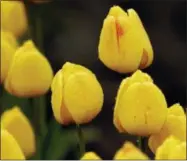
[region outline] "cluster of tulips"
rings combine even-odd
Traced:
[[[100,36],[98,51],[100,60],[111,70],[121,73],[133,73],[132,75],[123,79],[119,87],[114,108],[113,123],[117,130],[121,133],[126,133],[139,136],[148,137],[148,146],[155,155],[155,159],[186,159],[186,115],[182,106],[178,103],[168,107],[166,99],[161,90],[154,82],[149,74],[140,71],[152,64],[153,58],[153,50],[148,36],[136,11],[132,9],[125,11],[118,6],[112,6],[104,21]],[[2,9],[1,36],[1,74],[0,81],[6,91],[12,95],[19,97],[34,97],[46,94],[50,87],[52,92],[51,99],[51,103],[54,116],[58,123],[67,126],[71,124],[75,124],[79,125],[91,122],[99,113],[102,109],[104,98],[104,94],[101,86],[97,78],[93,72],[82,65],[66,62],[58,72],[54,75],[50,64],[46,58],[37,48],[35,44],[32,40],[28,40],[21,45],[17,43],[18,37],[25,32],[28,25],[22,2],[9,1],[1,2]],[[1,117],[1,159],[25,159],[34,154],[36,150],[35,135],[32,125],[29,120],[22,112],[19,107],[16,106],[4,112]],[[149,157],[131,142],[127,141],[115,154],[114,159],[149,159]],[[86,152],[80,159],[101,159],[95,152]],[[20,19],[14,19],[10,16],[15,16]]]

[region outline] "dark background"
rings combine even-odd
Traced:
[[[114,5],[119,5],[124,9],[133,8],[137,11],[151,40],[154,51],[154,60],[152,66],[143,71],[149,73],[165,95],[169,106],[178,102],[185,107],[186,105],[186,80],[186,64],[186,0],[101,0],[56,0],[56,1],[43,5],[35,6],[34,10],[37,10],[41,12],[44,28],[44,49],[46,55],[50,61],[55,72],[61,68],[63,64],[67,61],[84,65],[94,72],[102,85],[105,97],[103,109],[97,118],[91,123],[97,126],[102,132],[103,136],[101,140],[96,142],[87,143],[87,150],[92,150],[96,152],[104,159],[111,159],[118,148],[127,140],[135,141],[135,137],[129,135],[119,134],[114,127],[113,122],[113,108],[118,87],[122,79],[129,75],[119,74],[105,67],[98,59],[98,47],[99,37],[103,21],[108,12],[109,8]],[[48,100],[49,118],[52,117],[50,101]],[[72,159],[72,154],[67,155],[67,159]],[[49,100],[50,100],[50,92],[48,95]],[[148,152],[147,148],[145,151]]]

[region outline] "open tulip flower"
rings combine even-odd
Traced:
[[[17,48],[18,48],[18,45],[16,39],[12,33],[11,32],[1,31],[1,50],[0,57],[1,55],[0,64],[0,83],[4,82],[5,79],[7,75],[13,58]]]
[[[126,142],[116,153],[114,157],[114,160],[130,159],[136,159],[143,160],[147,160],[149,159],[148,156],[147,156],[143,153],[135,146],[130,142]]]
[[[153,59],[153,50],[148,36],[146,32],[138,15],[134,9],[130,9],[126,12],[118,6],[113,6],[110,10],[107,16],[104,21],[100,36],[99,47],[99,59],[109,68],[117,72],[124,73],[135,72],[138,68],[141,69],[148,67],[152,63]]]
[[[51,100],[53,112],[55,117],[58,122],[62,124],[67,125],[71,123],[81,124],[90,122],[101,110],[103,103],[103,92],[101,86],[98,81],[96,77],[91,71],[84,67],[80,65],[74,64],[68,62],[66,63],[65,63],[63,67],[58,71],[53,80],[51,88],[52,90],[52,96]]]
[[[149,139],[149,146],[153,153],[155,153],[157,149],[164,141],[168,136],[172,135],[179,139],[179,140],[184,141],[186,140],[186,116],[182,107],[178,104],[175,104],[169,108],[168,109],[167,119],[166,120],[160,132],[156,134],[151,135]]]
[[[166,119],[167,111],[167,104],[164,96],[162,92],[153,82],[153,81],[149,75],[138,70],[132,76],[127,78],[122,81],[117,94],[116,102],[114,110],[114,119],[113,119],[115,127],[117,128],[119,132],[126,132],[135,135],[146,136],[157,133],[160,131]]]
[[[0,159],[3,160],[25,160],[25,157],[19,145],[16,140],[7,130],[3,129],[1,129],[1,142],[0,140],[1,144],[1,152]]]
[[[35,137],[33,129],[29,121],[25,115],[20,111],[20,108],[15,106],[12,109],[5,111],[1,117],[1,126],[9,132],[16,140],[24,154],[27,158],[28,157],[35,153],[36,148],[35,141]],[[12,159],[16,159],[18,158],[14,158]]]
[[[12,33],[17,37],[21,36],[26,31],[27,27],[27,20],[24,5],[21,1],[7,0],[1,0],[1,29],[8,31]]]
[[[177,138],[173,136],[169,136],[163,143],[161,146],[159,146],[156,152],[156,157],[154,157],[158,160],[161,159],[165,160],[174,159],[178,159],[176,160],[181,159],[185,160],[187,159],[186,150],[186,141],[181,141],[177,139]]]
[[[47,59],[41,54],[32,41],[28,40],[19,48],[17,50],[13,58],[7,77],[5,81],[5,88],[9,93],[18,97],[32,97],[45,94],[49,89],[52,81],[53,76],[53,72],[51,67]]]
[[[80,160],[103,160],[94,152],[86,152]]]

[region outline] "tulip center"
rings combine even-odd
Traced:
[[[117,19],[116,20],[115,22],[116,28],[117,42],[119,48],[119,39],[124,33],[124,31],[122,27],[119,23]]]

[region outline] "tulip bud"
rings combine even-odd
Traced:
[[[1,117],[1,123],[2,127],[8,131],[9,133],[13,135],[23,152],[26,157],[30,156],[34,153],[36,149],[35,146],[35,137],[33,129],[29,121],[26,116],[22,113],[18,107],[13,107],[12,109],[5,111]],[[15,157],[14,159],[16,159]]]
[[[151,135],[149,139],[148,144],[152,152],[155,153],[158,147],[163,143],[165,139],[171,135],[175,136],[177,138],[182,141],[185,141],[186,139],[186,116],[182,107],[178,104],[175,104],[171,106],[168,110],[167,118],[160,132],[156,134]]]
[[[18,1],[1,1],[1,29],[8,31],[12,33],[17,37],[21,36],[26,30],[27,28],[27,20],[24,5],[22,2]]]
[[[15,139],[10,133],[3,129],[1,129],[1,142],[0,140],[1,144],[1,152],[0,159],[3,160],[25,160],[24,154],[23,153],[16,140]]]
[[[99,59],[109,68],[117,72],[124,73],[133,72],[137,70],[138,68],[143,69],[147,67],[152,63],[153,59],[153,52],[151,44],[148,36],[144,28],[138,15],[135,10],[131,9],[127,10],[127,12],[123,11],[119,6],[113,6],[110,10],[107,16],[104,21],[100,36],[99,45]]]
[[[17,48],[18,48],[18,45],[15,37],[9,32],[7,32],[1,31],[1,50],[0,57],[1,55],[0,63],[1,63],[0,67],[1,71],[0,76],[0,83],[2,83],[5,79],[8,73],[12,60],[13,57],[15,53]]]
[[[18,97],[31,97],[45,94],[48,90],[50,87],[52,80],[53,76],[53,72],[51,67],[47,59],[37,50],[32,41],[28,41],[23,44],[23,46],[19,48],[16,52],[11,64],[10,69],[8,73],[7,78],[5,81],[5,88],[9,93]]]
[[[82,66],[74,64],[68,62],[66,63],[65,63],[61,70],[58,71],[53,80],[51,88],[52,90],[52,96],[51,101],[54,115],[57,121],[62,124],[67,125],[71,123],[74,123],[81,124],[90,122],[101,110],[103,103],[103,92],[101,86],[98,81],[94,74],[89,70]]]
[[[161,129],[163,125],[166,118],[167,112],[167,104],[164,96],[162,92],[153,82],[153,81],[149,75],[138,70],[132,76],[127,78],[123,80],[119,88],[116,100],[114,111],[114,119],[113,121],[115,126],[119,132],[126,132],[131,134],[143,136],[147,136],[151,134],[158,133]]]
[[[137,159],[144,160],[148,160],[149,158],[144,154],[136,147],[130,142],[126,142],[123,146],[123,147],[119,149],[116,153],[114,157],[114,160],[119,160],[130,159],[134,159],[139,160]]]
[[[161,159],[166,160],[171,159],[169,160],[174,159],[178,159],[176,160],[181,159],[185,160],[187,159],[186,154],[186,141],[182,142],[173,136],[169,136],[157,150],[156,153],[156,158],[157,160]]]
[[[86,152],[80,160],[103,160],[94,152]]]

